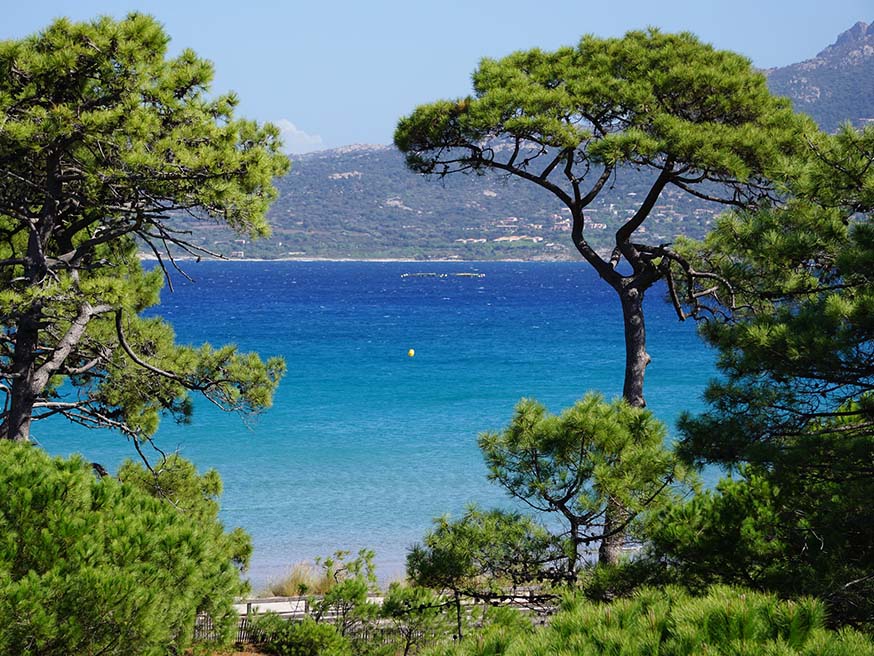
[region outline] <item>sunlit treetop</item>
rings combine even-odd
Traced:
[[[267,406],[285,365],[276,359],[264,364],[254,355],[238,355],[233,347],[195,349],[175,346],[171,329],[158,320],[140,320],[138,313],[157,302],[162,273],[181,251],[196,255],[207,252],[193,243],[179,221],[182,216],[220,221],[240,233],[254,237],[268,234],[265,213],[276,192],[271,181],[289,168],[275,126],[235,118],[236,96],[210,94],[213,66],[187,49],[173,59],[167,56],[168,37],[156,19],[133,13],[121,21],[105,18],[78,24],[62,18],[32,37],[0,43],[0,391],[5,397],[0,423],[0,436],[27,440],[31,418],[60,413],[79,423],[112,427],[132,435],[149,435],[156,429],[158,415],[165,410],[183,419],[191,411],[186,391],[199,391],[224,408],[249,413]],[[143,247],[159,258],[159,274],[144,274],[136,255]],[[58,397],[64,381],[80,389],[78,396]]]
[[[617,258],[623,256],[638,272],[665,253],[631,244],[632,233],[641,226],[664,188],[671,185],[701,198],[738,206],[774,197],[768,178],[780,165],[783,157],[796,151],[812,122],[792,112],[789,101],[770,95],[763,75],[753,69],[748,59],[731,52],[716,50],[689,33],[666,34],[652,28],[609,40],[586,35],[576,47],[565,47],[551,53],[536,49],[514,53],[501,59],[483,59],[472,77],[474,95],[420,106],[398,124],[394,139],[414,171],[442,175],[458,171],[494,170],[527,179],[551,191],[570,208],[579,225],[573,239],[581,252],[603,275],[607,267],[586,243],[581,222],[583,209],[602,193],[608,193],[610,180],[635,168],[649,171],[650,190],[633,216],[616,231]]]

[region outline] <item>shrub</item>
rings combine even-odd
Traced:
[[[444,642],[424,651],[425,656],[499,656],[505,653],[509,646],[531,634],[535,631],[530,617],[517,609],[504,606],[490,607],[485,610],[482,627],[476,631],[471,631],[466,639],[460,641]]]
[[[807,598],[791,601],[780,601],[774,596],[742,589],[717,586],[710,589],[704,597],[694,597],[678,588],[641,589],[632,597],[608,603],[590,602],[581,596],[568,601],[547,627],[529,632],[516,628],[509,632],[500,628],[469,636],[458,645],[439,647],[429,653],[433,656],[487,656],[501,654],[507,656],[550,656],[554,654],[627,654],[659,656],[694,656],[701,654],[724,656],[769,654],[773,656],[874,656],[874,643],[869,637],[851,630],[829,631],[824,628],[825,611],[822,602]]]
[[[578,584],[585,597],[594,601],[609,601],[616,598],[630,596],[637,590],[643,587],[659,587],[672,581],[663,563],[646,551],[624,558],[614,565],[596,564],[582,569],[578,578]]]
[[[328,588],[321,598],[310,597],[310,604],[313,617],[317,623],[332,615],[341,635],[345,635],[353,626],[372,619],[378,612],[377,606],[368,601],[368,594],[376,589],[376,580],[374,560],[374,552],[362,548],[355,559],[348,560],[349,551],[338,551],[328,558],[316,558],[316,564],[323,569],[322,578],[328,582]]]
[[[236,619],[232,605],[233,597],[244,590],[237,567],[248,552],[248,541],[240,532],[225,534],[214,515],[204,510],[205,499],[189,500],[179,497],[179,507],[151,495],[135,482],[120,482],[110,477],[96,478],[91,467],[79,457],[68,459],[52,458],[34,446],[0,442],[0,641],[0,654],[62,656],[81,654],[124,655],[154,655],[179,652],[190,644],[197,612],[208,611],[222,635],[228,638]],[[190,466],[176,482],[194,483],[201,479]],[[183,510],[189,502],[204,512],[192,513]]]
[[[309,617],[300,622],[287,621],[275,615],[270,614],[257,618],[254,629],[262,635],[262,647],[270,653],[280,656],[348,656],[352,653],[349,641],[341,635],[334,625],[325,623],[318,623]]]
[[[422,645],[436,642],[452,634],[452,625],[447,616],[444,600],[432,591],[422,587],[395,582],[391,584],[384,598],[380,611],[380,616],[399,636],[395,651],[400,656],[404,656],[417,651]]]

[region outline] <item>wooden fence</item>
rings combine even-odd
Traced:
[[[257,642],[263,637],[255,634],[255,618],[266,613],[274,613],[289,621],[301,621],[311,613],[311,602],[321,597],[271,597],[240,600],[234,606],[239,615],[239,620],[236,639],[236,643],[250,643]],[[557,606],[542,601],[534,602],[533,590],[530,594],[521,593],[502,598],[500,602],[491,601],[492,605],[508,605],[527,612],[535,624],[545,624]],[[401,629],[383,621],[354,624],[349,630],[349,634],[352,639],[382,644],[391,642],[401,637]],[[204,613],[197,617],[195,625],[195,641],[213,641],[218,639],[216,628],[211,618]],[[468,615],[478,606],[483,606],[482,602],[469,601],[464,601]],[[330,612],[323,616],[324,621],[334,621],[337,617]],[[369,597],[368,602],[382,604],[382,597]]]

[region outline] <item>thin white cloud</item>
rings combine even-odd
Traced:
[[[283,118],[273,122],[280,130],[284,151],[289,154],[301,154],[323,149],[325,146],[321,136],[307,133],[299,128],[288,119]]]

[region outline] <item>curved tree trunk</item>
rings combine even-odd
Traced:
[[[644,386],[645,370],[650,361],[646,348],[646,338],[643,305],[645,291],[659,279],[659,273],[651,267],[646,267],[630,278],[624,277],[594,251],[583,237],[584,219],[581,208],[572,208],[573,224],[572,239],[579,253],[598,273],[600,277],[616,291],[622,307],[626,357],[623,388],[623,398],[634,407],[645,407]],[[618,563],[625,536],[624,527],[628,519],[628,513],[618,501],[610,498],[605,509],[603,535],[599,548],[598,563],[612,565]],[[650,191],[646,204],[651,208],[664,184]],[[630,233],[623,238],[626,244]]]
[[[85,300],[79,305],[77,314],[64,334],[54,345],[53,349],[43,357],[39,349],[40,325],[43,314],[42,305],[36,304],[18,321],[13,358],[13,382],[11,386],[9,408],[5,421],[0,428],[0,437],[17,441],[29,441],[33,410],[38,400],[45,390],[51,378],[64,364],[71,351],[80,341],[92,318],[96,315],[113,310],[111,305],[93,306]]]
[[[37,300],[18,320],[15,335],[15,345],[12,360],[12,380],[8,410],[0,427],[0,438],[29,442],[33,408],[45,383],[38,383],[39,373],[38,360],[40,349],[39,336],[43,313],[43,304]],[[23,277],[29,287],[34,288],[44,279],[48,271],[45,246],[49,239],[55,222],[59,199],[63,193],[60,175],[60,157],[55,153],[49,153],[46,160],[45,181],[45,199],[39,218],[30,230],[24,263]]]

